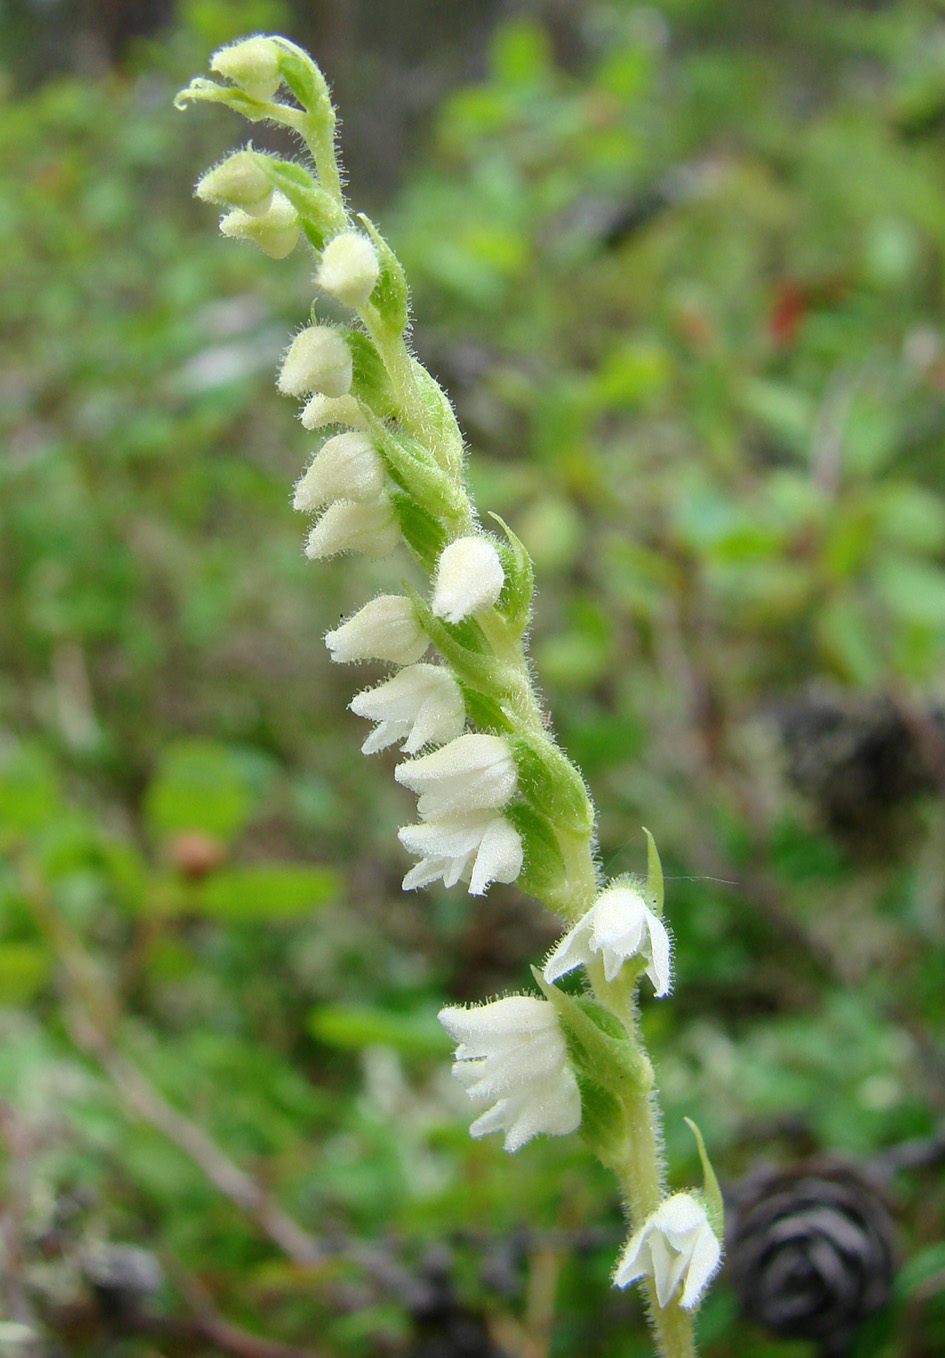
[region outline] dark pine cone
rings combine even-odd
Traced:
[[[781,1337],[820,1340],[824,1354],[843,1355],[861,1321],[886,1307],[895,1270],[894,1225],[879,1188],[864,1174],[852,1167],[824,1162],[751,1178],[738,1186],[729,1214],[728,1254],[730,1273],[746,1314]]]

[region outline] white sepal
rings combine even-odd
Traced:
[[[400,741],[404,750],[411,755],[430,743],[440,744],[450,741],[462,734],[465,723],[465,710],[462,692],[451,671],[442,665],[418,664],[404,669],[377,687],[360,692],[349,705],[355,714],[377,723],[376,729],[369,735],[362,746],[362,753],[371,754]]]
[[[523,844],[518,832],[505,818],[488,811],[447,816],[421,824],[402,827],[397,834],[405,848],[422,860],[404,877],[403,890],[419,889],[441,878],[445,887],[451,887],[461,880],[469,880],[469,894],[482,896],[492,882],[510,883],[518,877],[523,865]]]
[[[272,38],[257,36],[221,48],[211,58],[210,69],[235,83],[253,98],[262,101],[269,101],[278,90],[282,82],[279,66],[280,47]]]
[[[472,1009],[449,1007],[442,1010],[438,1018],[457,1045],[453,1071],[472,1099],[491,1105],[469,1128],[474,1138],[496,1131],[505,1131],[505,1149],[513,1153],[538,1133],[561,1135],[575,1131],[581,1122],[581,1101],[576,1079],[568,1062],[566,1046],[553,1006],[546,1000],[523,996],[512,996]]]
[[[252,216],[257,217],[266,213],[271,205],[273,190],[266,174],[259,167],[250,151],[241,150],[232,154],[201,177],[195,188],[195,195],[203,201],[240,208]]]
[[[301,512],[307,512],[340,498],[352,500],[377,500],[384,488],[385,480],[383,465],[370,439],[361,432],[349,432],[333,436],[326,441],[296,486],[292,507]]]
[[[367,429],[367,422],[357,400],[353,396],[331,397],[316,392],[307,403],[301,412],[300,419],[303,426],[309,430],[316,430],[337,424],[346,426],[353,429]]]
[[[332,397],[340,397],[348,394],[352,379],[352,360],[351,351],[343,336],[331,326],[317,325],[305,328],[294,337],[283,361],[277,384],[279,391],[286,395],[302,397],[317,391]]]
[[[310,559],[325,559],[343,552],[356,551],[371,559],[382,559],[392,554],[401,540],[399,523],[393,507],[385,495],[372,502],[343,499],[336,500],[322,514],[309,534],[305,547],[305,554]]]
[[[501,737],[487,734],[471,733],[460,736],[435,752],[397,765],[394,779],[419,794],[418,811],[422,818],[429,819],[484,809],[498,809],[505,805],[514,793],[517,781],[516,767],[507,744]]]
[[[496,548],[487,538],[472,536],[453,541],[442,551],[437,568],[432,605],[433,613],[451,623],[457,623],[468,617],[492,607],[498,599],[504,584],[505,576]]]
[[[647,905],[639,891],[630,886],[614,885],[604,890],[590,909],[559,942],[548,958],[544,968],[544,977],[550,984],[572,970],[591,961],[594,954],[600,954],[604,964],[605,980],[612,981],[629,958],[639,956],[646,958],[646,974],[653,984],[657,998],[668,994],[672,981],[669,936],[661,920]]]
[[[366,659],[376,659],[409,666],[420,659],[429,646],[429,639],[418,621],[411,602],[402,596],[380,595],[366,604],[348,620],[326,635],[325,640],[333,661],[341,663]]]
[[[379,263],[372,241],[359,232],[344,232],[331,240],[325,248],[316,275],[316,284],[346,305],[356,307],[364,305],[370,297],[379,276]]]
[[[654,1278],[659,1307],[665,1308],[681,1283],[683,1287],[680,1305],[688,1311],[696,1306],[721,1261],[721,1246],[709,1223],[704,1207],[690,1194],[678,1193],[664,1200],[638,1231],[631,1237],[618,1264],[614,1277],[615,1286],[624,1287],[647,1276]]]
[[[281,260],[291,253],[298,241],[300,232],[300,223],[295,209],[286,197],[278,191],[274,191],[268,209],[260,215],[254,215],[239,207],[228,213],[220,220],[220,232],[229,238],[250,240],[259,246],[271,259]]]

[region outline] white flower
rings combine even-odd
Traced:
[[[704,1207],[690,1194],[678,1193],[666,1199],[631,1238],[619,1262],[614,1277],[615,1286],[624,1287],[647,1276],[654,1278],[659,1306],[664,1309],[681,1282],[683,1289],[680,1305],[687,1310],[695,1307],[721,1261],[721,1246],[709,1223]]]
[[[451,623],[457,623],[470,616],[493,606],[498,599],[504,584],[504,572],[495,546],[487,538],[473,536],[455,540],[443,550],[438,563],[432,605],[434,614]]]
[[[286,197],[278,191],[274,191],[268,209],[258,216],[238,207],[225,215],[220,222],[220,231],[227,238],[252,240],[272,259],[279,260],[289,256],[297,243],[300,232],[299,220],[295,209]]]
[[[604,890],[590,909],[557,945],[547,960],[544,970],[545,979],[550,983],[582,964],[587,964],[597,952],[602,955],[606,981],[613,981],[625,961],[632,957],[642,956],[647,959],[646,974],[653,983],[657,997],[666,996],[671,986],[670,940],[663,922],[646,904],[640,892],[629,886],[614,885]]]
[[[301,413],[301,423],[307,430],[316,430],[335,424],[347,426],[354,429],[362,429],[368,426],[357,400],[352,396],[330,397],[317,392],[307,403]]]
[[[317,325],[304,328],[295,336],[283,361],[277,385],[282,394],[301,397],[320,392],[331,397],[341,397],[348,393],[352,380],[352,358],[350,348],[341,334],[331,326]]]
[[[375,286],[379,273],[378,258],[372,242],[359,232],[345,232],[333,238],[324,249],[315,282],[326,291],[348,306],[359,307],[367,302]]]
[[[576,1079],[567,1061],[566,1047],[553,1006],[546,1000],[523,996],[512,996],[472,1009],[449,1007],[442,1010],[438,1018],[458,1046],[452,1073],[461,1081],[470,1097],[492,1105],[469,1128],[473,1138],[504,1129],[506,1150],[513,1153],[538,1133],[561,1135],[575,1131],[581,1120],[581,1101]]]
[[[363,501],[377,500],[383,490],[385,481],[383,465],[370,439],[361,432],[347,432],[328,438],[296,486],[293,506],[297,511],[306,512],[340,498]]]
[[[500,737],[487,734],[471,733],[460,736],[435,752],[397,765],[394,776],[397,781],[419,794],[418,812],[426,820],[483,809],[498,809],[505,805],[515,791],[517,780],[516,767],[506,742]]]
[[[452,887],[460,880],[469,879],[469,894],[482,895],[493,881],[508,883],[518,878],[523,862],[523,845],[518,832],[505,818],[488,811],[455,815],[401,828],[397,834],[406,849],[422,859],[403,879],[403,890],[409,890],[426,886],[440,878],[446,887]]]
[[[282,82],[279,66],[280,47],[273,39],[266,37],[254,37],[221,48],[213,56],[210,63],[210,69],[237,84],[251,97],[261,101],[269,101],[278,90]]]
[[[402,596],[380,595],[363,606],[358,612],[336,629],[327,634],[325,640],[334,662],[345,662],[364,659],[380,659],[407,666],[419,660],[429,646],[429,639],[417,620],[412,604]]]
[[[355,714],[378,723],[362,746],[362,753],[371,754],[403,740],[403,749],[411,755],[427,744],[449,742],[462,733],[465,723],[465,710],[462,692],[451,671],[442,665],[417,664],[407,667],[383,683],[356,695],[349,706]]]
[[[273,191],[267,175],[258,165],[250,151],[242,150],[229,156],[217,166],[205,173],[196,184],[195,193],[202,201],[228,205],[242,209],[252,216],[261,216],[270,209]]]
[[[371,559],[381,559],[390,555],[401,541],[399,523],[390,501],[384,496],[372,503],[345,499],[335,500],[321,516],[309,534],[304,553],[311,559],[324,559],[346,551],[357,551]]]

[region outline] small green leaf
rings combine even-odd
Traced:
[[[710,1223],[716,1235],[720,1240],[724,1239],[725,1229],[725,1221],[724,1204],[719,1184],[707,1152],[701,1131],[693,1120],[687,1117],[684,1120],[695,1137],[703,1172],[703,1196]]]
[[[145,815],[153,834],[160,838],[187,831],[201,831],[225,841],[234,839],[250,820],[256,798],[250,778],[235,752],[228,746],[207,740],[184,740],[170,746],[164,750],[156,775],[145,796]]]
[[[371,1006],[337,1004],[322,1006],[311,1011],[306,1024],[310,1034],[328,1046],[349,1050],[359,1050],[371,1046],[388,1046],[405,1054],[420,1056],[446,1056],[452,1043],[431,1009],[407,1014]]]
[[[209,876],[194,893],[191,903],[200,913],[236,922],[277,921],[307,916],[337,898],[341,883],[337,873],[328,868],[288,863],[267,863],[227,869]]]
[[[655,913],[662,916],[664,907],[664,881],[661,863],[656,843],[651,833],[647,828],[643,826],[647,841],[647,870],[646,893],[651,907]]]

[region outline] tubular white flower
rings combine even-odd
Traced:
[[[348,306],[357,307],[364,305],[370,297],[379,276],[379,263],[374,246],[368,238],[359,232],[344,232],[331,240],[324,250],[316,276],[316,284]]]
[[[432,603],[433,613],[451,623],[457,623],[470,616],[493,606],[498,599],[504,584],[504,571],[495,546],[485,537],[470,536],[454,541],[443,550],[438,563]]]
[[[420,660],[429,645],[429,639],[417,620],[412,604],[402,596],[380,595],[366,604],[353,616],[325,637],[332,661],[342,663],[365,659],[376,659],[408,666]]]
[[[576,1080],[567,1060],[566,1047],[553,1006],[546,1000],[523,996],[511,996],[474,1009],[447,1007],[441,1011],[438,1018],[457,1045],[453,1071],[472,1099],[492,1105],[469,1128],[474,1138],[496,1131],[505,1131],[504,1149],[513,1153],[538,1133],[561,1135],[575,1131],[581,1122],[581,1100]]]
[[[362,753],[373,754],[401,740],[406,753],[414,754],[427,744],[449,742],[462,734],[465,723],[465,707],[461,689],[449,669],[442,665],[418,664],[406,668],[382,684],[359,693],[351,702],[350,709],[357,715],[376,722],[376,728],[362,744]]]
[[[360,431],[337,434],[326,441],[296,486],[293,505],[296,510],[306,512],[340,498],[363,501],[377,500],[383,490],[385,481],[383,465],[370,439]]]
[[[618,1264],[614,1277],[615,1286],[624,1287],[647,1276],[654,1278],[659,1307],[665,1307],[682,1282],[683,1290],[680,1305],[687,1310],[695,1308],[721,1261],[721,1245],[709,1223],[704,1207],[690,1194],[678,1193],[666,1199],[631,1238]]]
[[[609,983],[617,976],[624,962],[635,955],[647,958],[646,973],[653,984],[657,998],[669,993],[671,982],[670,940],[662,920],[648,907],[639,891],[629,886],[615,885],[604,890],[590,909],[559,942],[548,958],[544,968],[545,979],[550,983],[579,966],[591,962],[593,954],[601,954],[604,965],[605,978]]]
[[[367,422],[356,399],[350,396],[330,397],[317,392],[307,403],[301,413],[300,419],[303,426],[309,430],[316,430],[332,425],[344,425],[354,429],[367,429]]]
[[[252,240],[272,259],[278,260],[288,257],[299,240],[300,226],[296,210],[286,197],[278,191],[274,191],[268,209],[260,215],[254,215],[239,207],[226,214],[220,221],[220,232],[228,238]]]
[[[397,835],[408,851],[420,857],[421,861],[407,873],[403,881],[403,890],[419,889],[441,878],[445,887],[451,887],[461,880],[469,880],[469,894],[482,896],[492,882],[510,883],[518,877],[523,863],[523,844],[518,832],[505,818],[486,811],[448,816],[421,824],[402,827]]]
[[[352,358],[350,349],[343,336],[331,326],[316,325],[305,328],[295,336],[283,361],[277,385],[280,393],[300,397],[319,392],[331,397],[342,397],[348,393],[352,380]]]
[[[435,752],[397,765],[394,776],[397,781],[419,794],[418,812],[426,820],[484,809],[498,809],[505,805],[514,793],[517,782],[516,767],[507,744],[501,737],[487,734],[471,733],[460,736]]]
[[[210,69],[237,84],[251,97],[261,101],[269,101],[280,87],[282,80],[279,68],[280,47],[269,37],[254,37],[221,48],[211,58]]]
[[[232,154],[200,178],[195,189],[195,195],[203,201],[241,208],[252,216],[261,216],[269,210],[273,194],[272,187],[264,171],[260,169],[250,151],[242,150]]]
[[[357,551],[371,559],[381,559],[392,554],[400,541],[400,527],[393,507],[385,495],[373,503],[346,499],[336,500],[326,509],[310,532],[305,547],[305,554],[310,559],[324,559],[348,551]]]

